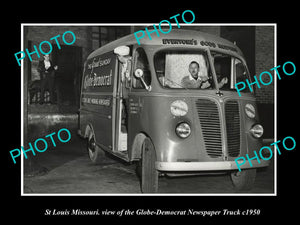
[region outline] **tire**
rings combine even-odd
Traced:
[[[90,159],[93,163],[98,164],[102,161],[104,156],[104,152],[100,149],[97,146],[95,140],[95,136],[93,132],[91,131],[88,136],[87,141],[87,149],[88,155]]]
[[[142,145],[142,149],[141,150],[142,156],[140,160],[137,164],[137,166],[136,171],[139,178],[140,178],[141,190],[142,193],[157,193],[158,189],[158,176],[159,174],[155,167],[156,157],[156,153],[153,145],[149,138],[148,139],[147,137]]]
[[[248,191],[252,189],[255,181],[256,175],[256,169],[244,169],[246,170],[239,171],[235,171],[231,173],[231,179],[234,186],[237,191]]]

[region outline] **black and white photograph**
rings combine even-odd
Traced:
[[[293,204],[297,195],[298,154],[296,145],[298,120],[297,66],[298,46],[295,6],[285,3],[273,8],[252,2],[224,2],[170,3],[167,7],[148,2],[141,2],[135,6],[132,2],[115,2],[111,5],[100,2],[74,2],[66,8],[54,2],[50,2],[34,11],[34,3],[26,3],[31,9],[19,7],[22,13],[14,12],[2,17],[4,45],[2,107],[4,121],[2,136],[5,166],[3,184],[5,188],[4,216],[8,218],[20,218],[28,223],[61,222],[67,223],[130,224],[149,222],[187,223],[191,220],[200,224],[241,223],[251,224],[271,223],[282,219],[295,220],[298,208]]]
[[[29,141],[33,147],[26,154],[28,158],[23,160],[23,194],[141,194],[157,193],[172,194],[275,194],[275,180],[276,166],[273,159],[274,149],[270,144],[274,142],[274,84],[272,71],[254,80],[253,76],[274,67],[276,32],[276,24],[244,25],[239,24],[215,25],[191,24],[187,26],[174,24],[170,26],[105,24],[80,26],[76,25],[61,25],[23,24],[24,48],[29,52],[23,60],[24,66],[24,90],[23,94],[24,114],[24,149],[29,150]],[[255,158],[255,149],[257,155],[261,154],[263,159]],[[263,145],[271,146],[260,151]],[[70,132],[58,132],[63,128]]]

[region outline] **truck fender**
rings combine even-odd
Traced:
[[[141,157],[141,151],[142,145],[144,141],[147,137],[144,133],[140,133],[136,135],[133,142],[132,147],[131,158],[130,156],[131,160],[133,160],[140,159]]]

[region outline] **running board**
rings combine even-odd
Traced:
[[[127,151],[125,152],[116,151],[112,152],[108,152],[111,154],[126,161],[126,162],[130,162]]]
[[[96,148],[99,148],[97,149],[102,150],[114,156],[122,159],[126,161],[126,162],[130,162],[128,155],[128,152],[126,151],[111,151],[111,149],[107,148],[107,147],[101,145],[100,143],[99,147],[97,143]],[[102,146],[102,148],[100,147]]]

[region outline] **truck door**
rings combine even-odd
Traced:
[[[128,120],[128,93],[130,86],[130,79],[131,59],[130,55],[119,59],[118,66],[117,84],[116,89],[116,115],[115,142],[114,150],[118,155],[118,153],[123,154],[127,159],[127,145],[128,125],[129,127]]]

